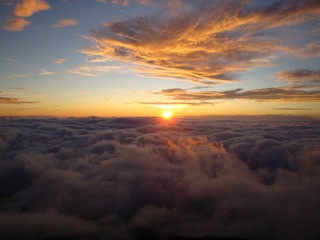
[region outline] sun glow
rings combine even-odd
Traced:
[[[172,113],[171,111],[167,109],[168,110],[164,110],[162,113],[162,115],[163,119],[167,120],[171,119],[173,114]]]

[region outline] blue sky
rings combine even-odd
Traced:
[[[0,4],[0,21],[2,25],[0,32],[0,103],[1,115],[108,116],[158,115],[162,109],[171,108],[177,115],[244,114],[290,114],[320,116],[319,103],[320,99],[319,86],[320,79],[319,60],[320,52],[319,23],[320,5],[318,1],[305,0],[293,1],[208,1],[174,0],[170,1],[142,0],[110,1],[106,0],[88,1],[65,0],[57,1],[31,0],[2,0]]]

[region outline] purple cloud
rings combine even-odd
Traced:
[[[0,220],[0,235],[8,238],[43,239],[73,238],[82,239],[125,239],[189,237],[237,237],[253,239],[269,238],[316,239],[320,236],[318,217],[320,212],[319,203],[320,176],[319,153],[319,122],[313,121],[270,121],[213,121],[206,118],[177,118],[175,124],[168,125],[156,118],[92,118],[59,119],[51,118],[2,118],[0,133],[0,199],[1,203]]]

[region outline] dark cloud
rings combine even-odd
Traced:
[[[41,103],[38,101],[26,101],[16,98],[4,97],[0,97],[0,104],[28,104]]]
[[[247,90],[241,89],[242,88],[232,90],[220,91],[188,91],[184,89],[177,88],[171,89],[166,89],[154,93],[157,94],[162,95],[167,97],[171,100],[190,101],[200,101],[199,104],[203,101],[223,100],[234,99],[242,99],[260,101],[274,101],[307,102],[320,102],[320,91],[314,91],[302,90],[298,88],[290,87],[276,87],[274,88],[267,88]]]
[[[320,45],[313,43],[308,43],[310,44],[306,44],[308,45],[302,49],[301,50],[299,54],[303,57],[307,58],[310,57],[316,57],[320,56]]]
[[[305,87],[315,86],[320,87],[320,70],[313,70],[307,69],[300,68],[296,69],[283,71],[278,72],[278,78],[281,80],[287,81],[292,83],[299,84]]]
[[[83,50],[84,53],[94,57],[98,61],[105,59],[110,59],[128,63],[130,68],[145,76],[175,78],[207,84],[214,84],[236,80],[240,73],[258,67],[270,66],[277,56],[285,54],[308,57],[317,46],[309,43],[303,51],[293,44],[283,43],[283,39],[269,32],[273,29],[285,26],[294,26],[312,19],[320,13],[320,3],[314,0],[282,1],[258,6],[249,1],[212,1],[203,0],[199,1],[163,1],[164,10],[151,16],[129,18],[122,21],[107,22],[100,28],[92,30],[91,40],[96,45],[90,49]]]
[[[90,118],[1,118],[0,139],[0,236],[6,239],[167,239],[175,237],[236,237],[254,239],[318,239],[320,234],[318,217],[320,213],[320,162],[319,157],[320,129],[318,121],[274,121],[214,121],[207,118],[176,118],[170,125],[157,118]]]

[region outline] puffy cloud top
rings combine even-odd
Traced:
[[[237,237],[257,239],[316,239],[320,237],[320,227],[318,219],[320,212],[320,164],[319,160],[320,128],[319,122],[309,121],[284,122],[278,121],[261,122],[235,121],[217,121],[187,118],[175,119],[175,124],[168,124],[156,118],[92,118],[63,119],[45,118],[2,118],[0,133],[0,235],[7,239],[156,239],[169,239],[175,237]]]

